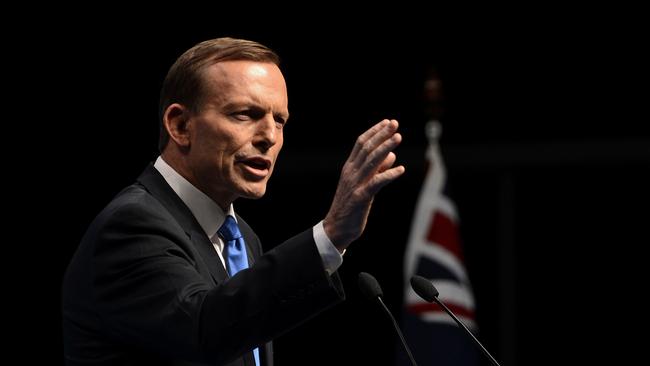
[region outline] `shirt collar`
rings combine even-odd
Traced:
[[[165,180],[179,197],[191,211],[206,234],[210,239],[214,236],[225,220],[225,215],[231,215],[235,218],[234,208],[231,203],[226,214],[214,201],[188,181],[159,156],[153,165],[161,174]]]

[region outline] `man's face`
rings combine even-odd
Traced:
[[[226,61],[210,66],[204,73],[206,93],[198,113],[189,117],[193,132],[190,139],[188,164],[197,187],[224,208],[238,197],[259,198],[263,196],[266,190],[266,185],[273,171],[274,165],[283,144],[283,128],[289,116],[287,91],[284,78],[276,64],[247,61]]]

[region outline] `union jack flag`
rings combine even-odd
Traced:
[[[416,361],[422,365],[479,365],[478,353],[475,347],[453,320],[437,304],[424,301],[414,292],[409,284],[410,278],[416,274],[430,279],[439,292],[439,299],[446,305],[474,332],[476,329],[474,300],[471,285],[465,268],[460,238],[458,232],[458,216],[455,205],[449,198],[446,191],[446,169],[439,150],[438,139],[441,133],[441,124],[436,121],[429,121],[426,128],[429,145],[427,150],[428,170],[416,205],[405,255],[405,312],[402,319],[404,334],[411,347]],[[398,363],[407,365],[405,357]]]

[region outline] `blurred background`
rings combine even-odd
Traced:
[[[130,14],[127,9],[108,9],[121,15],[104,17],[100,10],[83,17],[54,17],[40,24],[40,36],[21,43],[14,55],[19,61],[24,54],[30,77],[20,90],[28,105],[21,110],[31,137],[14,154],[40,153],[20,168],[36,197],[49,244],[36,248],[39,265],[23,275],[33,285],[20,287],[17,297],[37,295],[38,300],[19,306],[30,313],[13,334],[26,351],[62,365],[59,293],[63,272],[88,224],[106,203],[157,157],[158,93],[167,69],[184,50],[207,38],[230,36],[254,39],[278,51],[288,85],[291,118],[285,130],[285,144],[266,196],[258,201],[236,201],[236,209],[255,228],[267,249],[322,220],[329,207],[341,168],[357,136],[382,118],[399,119],[403,142],[396,152],[407,173],[377,196],[365,235],[348,250],[340,270],[348,300],[276,340],[276,365],[391,365],[402,353],[391,325],[376,305],[360,297],[356,277],[361,270],[373,274],[383,287],[386,305],[401,320],[404,302],[403,258],[426,167],[424,125],[430,117],[431,100],[423,91],[430,70],[435,69],[444,92],[440,148],[447,167],[447,193],[457,208],[464,263],[472,285],[478,337],[503,366],[532,364],[626,355],[617,351],[616,341],[627,338],[618,308],[637,318],[635,281],[646,276],[640,250],[649,243],[647,231],[650,176],[650,131],[647,113],[633,107],[647,92],[628,92],[642,86],[638,43],[642,27],[631,20],[615,30],[598,17],[578,16],[583,13],[482,17],[480,9],[452,20],[441,13],[378,20],[365,14],[337,14],[326,21],[310,22],[318,10],[306,11],[297,21],[270,18],[252,21],[246,13],[207,11],[200,18],[186,10],[175,10],[181,21]],[[18,217],[26,217],[33,208],[25,208]]]

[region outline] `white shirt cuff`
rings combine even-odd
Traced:
[[[330,275],[336,271],[341,265],[343,261],[342,255],[328,237],[324,230],[323,220],[313,227],[313,237],[320,255],[322,259],[326,272]]]

